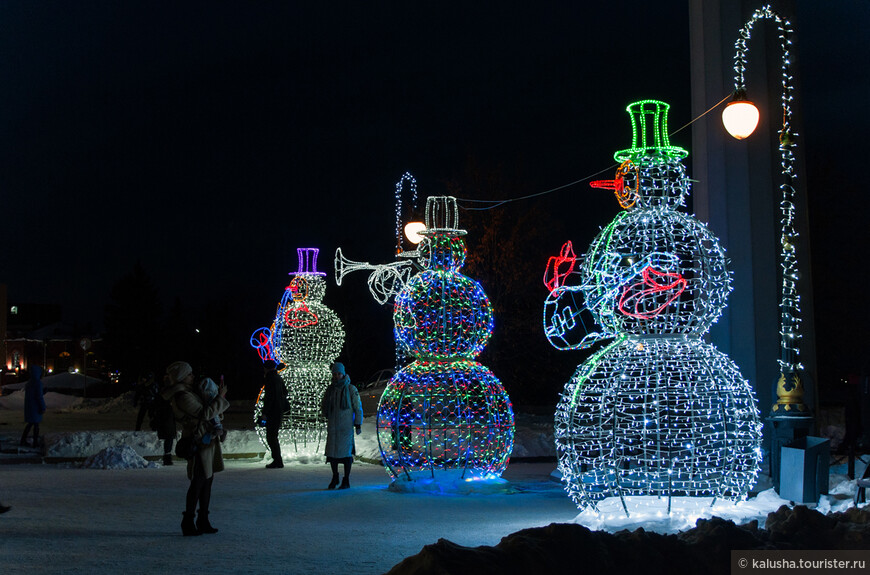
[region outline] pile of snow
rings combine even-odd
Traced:
[[[105,383],[100,379],[78,373],[63,372],[56,374],[43,376],[41,380],[45,390],[52,389],[83,389],[98,384]],[[23,390],[30,380],[2,386],[4,392],[12,390]]]
[[[716,517],[741,523],[750,517],[763,519],[767,514],[790,502],[779,497],[775,489],[771,488],[743,502],[733,502],[719,499],[715,501],[710,497],[672,497],[669,502],[668,497],[642,496],[625,497],[625,509],[622,501],[616,497],[610,497],[598,503],[597,511],[590,508],[583,510],[576,518],[574,522],[593,530],[616,532],[625,529],[631,531],[639,528],[656,533],[676,533],[693,528],[699,519],[709,519]]]
[[[122,446],[105,448],[96,454],[87,458],[82,465],[82,468],[91,469],[129,469],[152,468],[160,468],[159,464],[145,460],[129,446],[124,445]]]
[[[47,409],[65,409],[73,407],[82,403],[82,398],[55,392],[45,392],[44,397]],[[25,394],[24,389],[0,396],[0,408],[23,411]]]
[[[760,527],[764,527],[766,516],[784,506],[792,507],[795,503],[781,498],[772,487],[741,502],[717,501],[713,502],[712,498],[694,497],[675,497],[671,499],[671,511],[668,515],[668,499],[652,497],[626,497],[626,506],[629,512],[627,517],[620,498],[612,497],[599,502],[596,510],[588,508],[579,513],[574,521],[590,529],[611,532],[642,528],[647,531],[665,534],[673,534],[693,528],[698,520],[708,520],[716,516],[739,524],[757,520]],[[854,497],[857,487],[857,479],[849,480],[844,465],[838,465],[831,468],[828,493],[820,496],[819,502],[812,507],[822,514],[842,513],[854,506]],[[866,464],[857,460],[855,472],[857,478],[862,475]]]
[[[556,457],[556,453],[554,433],[554,423],[552,415],[545,416],[519,413],[515,415],[515,430],[513,450],[511,454],[511,458]]]
[[[393,567],[386,575],[417,575],[441,573],[498,573],[502,575],[524,575],[531,572],[550,573],[644,573],[648,575],[679,573],[690,575],[725,575],[735,572],[731,566],[732,550],[810,550],[814,549],[839,550],[867,549],[870,544],[870,510],[853,508],[827,516],[803,506],[793,507],[783,506],[768,515],[765,530],[755,524],[739,525],[720,517],[702,520],[692,529],[671,536],[650,532],[645,525],[633,531],[623,530],[613,534],[590,530],[580,525],[554,523],[548,526],[526,529],[510,534],[494,546],[464,547],[443,538]],[[775,572],[799,572],[786,569]]]
[[[531,428],[518,427],[515,432],[513,450],[512,448],[511,458],[556,457],[556,452],[554,434],[551,426],[549,430],[543,430]]]
[[[69,406],[67,410],[79,413],[86,413],[97,414],[114,413],[137,412],[139,408],[134,405],[134,391],[130,391],[114,398],[102,398],[84,399],[78,398],[80,401]]]
[[[45,456],[49,458],[70,459],[88,457],[108,448],[127,446],[142,457],[163,456],[163,440],[158,439],[156,432],[150,431],[104,431],[98,432],[84,431],[82,432],[68,432],[45,434]],[[230,430],[222,446],[223,455],[249,455],[263,453],[265,450],[254,431],[242,430]]]

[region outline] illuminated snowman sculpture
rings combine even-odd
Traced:
[[[555,434],[560,470],[568,492],[578,507],[598,510],[604,500],[626,513],[665,501],[670,514],[673,497],[685,496],[742,501],[756,480],[760,462],[761,425],[752,389],[731,359],[701,339],[724,309],[731,282],[723,250],[705,225],[676,209],[683,205],[690,186],[682,160],[688,152],[668,144],[666,103],[647,100],[628,106],[633,128],[633,147],[614,154],[620,165],[614,180],[592,182],[593,187],[612,189],[624,210],[600,232],[583,258],[576,257],[569,241],[549,263],[543,280],[550,291],[544,307],[544,329],[550,342],[559,349],[582,349],[604,339],[614,339],[581,364],[563,392],[555,416]],[[601,329],[589,332],[590,317]]]
[[[293,449],[298,454],[319,455],[325,439],[325,422],[320,413],[320,401],[331,380],[330,364],[336,359],[341,351],[345,335],[342,323],[338,316],[322,302],[326,290],[325,273],[317,271],[318,248],[298,248],[298,270],[293,276],[279,304],[271,328],[260,328],[252,334],[251,342],[264,362],[270,359],[285,365],[280,374],[286,386],[289,409],[284,415],[279,433],[279,441],[284,449]],[[262,408],[262,390],[255,407],[255,421],[259,421]],[[264,427],[256,426],[261,441],[266,445]]]
[[[502,384],[489,369],[473,359],[484,349],[493,328],[492,307],[480,284],[459,272],[466,258],[465,231],[458,228],[458,210],[455,197],[427,197],[424,237],[415,254],[420,272],[411,276],[408,260],[377,266],[348,261],[338,250],[336,257],[337,282],[346,272],[358,269],[373,269],[369,282],[374,297],[382,302],[395,295],[393,315],[396,341],[405,356],[413,356],[416,360],[397,372],[387,386],[380,400],[376,421],[380,451],[386,469],[395,480],[434,480],[440,483],[499,477],[506,467],[513,446],[514,422],[511,404]]]
[[[454,197],[429,197],[427,201],[425,238],[418,249],[423,271],[411,277],[396,298],[394,308],[395,337],[405,354],[417,358],[392,377],[380,401],[377,417],[378,438],[384,462],[394,478],[476,479],[500,476],[506,467],[513,443],[514,421],[510,401],[501,383],[488,368],[473,359],[482,352],[491,334],[493,324],[492,307],[480,284],[459,272],[466,258],[465,231],[456,228],[459,214]]]

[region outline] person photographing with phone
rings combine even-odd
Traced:
[[[176,420],[183,428],[177,449],[181,449],[183,443],[192,446],[191,452],[184,455],[187,460],[187,473],[190,483],[186,497],[186,504],[181,527],[184,536],[218,533],[209,521],[209,509],[214,473],[224,470],[221,445],[222,434],[215,427],[215,421],[231,406],[225,397],[227,388],[222,379],[216,394],[212,395],[214,382],[208,378],[203,378],[199,384],[194,384],[193,370],[187,362],[176,362],[167,367],[166,376],[169,384],[163,393],[165,398],[171,401]],[[194,522],[197,504],[200,510]]]

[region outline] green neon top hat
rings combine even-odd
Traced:
[[[682,159],[688,155],[688,151],[682,148],[670,145],[667,126],[667,115],[670,106],[665,102],[654,100],[643,100],[630,104],[626,109],[630,115],[633,133],[631,149],[617,151],[613,156],[619,163],[628,160],[634,160],[640,156],[658,154],[670,159]]]

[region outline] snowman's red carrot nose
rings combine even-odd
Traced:
[[[624,188],[624,179],[620,177],[619,178],[608,180],[599,180],[591,181],[589,185],[594,188],[607,189],[615,192],[616,194],[621,195]]]

